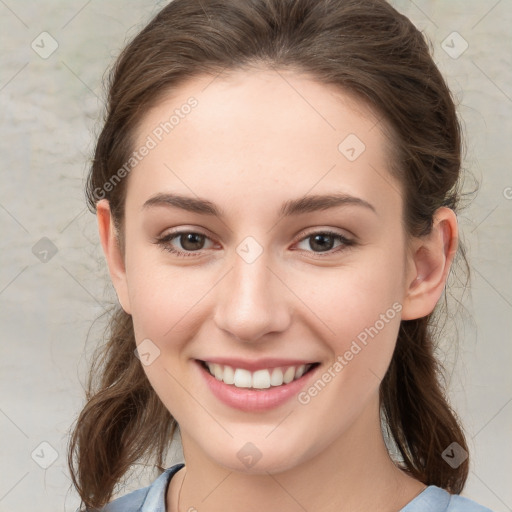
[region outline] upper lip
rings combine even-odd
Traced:
[[[213,357],[209,358],[200,359],[200,361],[222,365],[226,365],[235,368],[245,369],[249,371],[253,372],[258,370],[293,366],[297,367],[303,365],[312,364],[316,361],[306,360],[289,359],[279,358],[266,358],[255,360],[248,360],[237,358],[229,358]]]

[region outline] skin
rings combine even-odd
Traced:
[[[359,99],[293,71],[255,69],[234,72],[222,77],[201,76],[183,84],[148,111],[137,129],[137,148],[154,128],[193,95],[199,103],[131,172],[128,181],[124,227],[124,250],[120,250],[107,199],[97,205],[99,232],[113,282],[122,307],[132,315],[137,343],[150,338],[161,354],[144,369],[157,394],[179,423],[186,465],[171,481],[167,496],[168,511],[196,510],[212,512],[240,509],[246,511],[398,511],[426,487],[396,467],[389,455],[380,430],[378,391],[395,346],[400,320],[422,317],[432,311],[442,292],[457,245],[457,220],[451,209],[438,209],[430,236],[412,239],[404,232],[401,186],[389,172],[389,137],[373,112]],[[307,405],[293,399],[272,410],[255,413],[238,411],[218,401],[207,388],[193,360],[211,357],[237,357],[252,360],[264,357],[302,358],[322,363],[318,376],[348,350],[353,340],[397,302],[402,309]],[[376,212],[355,203],[280,219],[281,203],[303,195],[345,193],[368,201]],[[207,199],[226,212],[222,219],[163,205],[146,208],[142,205],[157,193],[172,193]],[[176,227],[207,236],[198,256],[178,257],[153,242]],[[327,228],[357,242],[347,247],[334,238],[328,252],[319,250],[311,236]],[[337,148],[348,134],[355,134],[367,147],[352,163]],[[253,263],[247,263],[235,250],[248,235],[254,238],[264,251]],[[249,441],[261,452],[261,459],[252,467],[245,467],[236,454]],[[172,240],[173,248],[185,250],[178,237]]]

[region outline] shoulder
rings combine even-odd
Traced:
[[[144,488],[138,489],[126,495],[116,499],[106,505],[102,508],[95,512],[136,512],[140,511],[149,491],[150,486]]]
[[[400,512],[492,512],[491,510],[470,499],[455,494],[451,494],[445,490],[436,486],[432,485],[427,488],[401,510]]]
[[[152,483],[148,486],[131,492],[114,500],[95,512],[142,512],[146,510],[156,510],[164,512],[167,487],[172,477],[177,471],[183,467],[183,464],[177,464],[167,469]]]
[[[463,497],[459,495],[450,495],[450,500],[446,512],[492,512],[489,508],[485,507],[470,499]]]

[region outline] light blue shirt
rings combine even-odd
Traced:
[[[185,465],[177,464],[165,470],[150,486],[136,490],[122,497],[116,499],[102,508],[99,512],[166,512],[166,495],[169,483],[173,475]],[[490,510],[467,498],[451,494],[439,487],[431,485],[400,510],[400,512],[493,512]]]

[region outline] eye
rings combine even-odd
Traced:
[[[211,239],[203,233],[191,231],[176,231],[167,234],[155,240],[155,244],[159,245],[163,249],[179,257],[184,257],[199,256],[203,250],[209,249],[214,245]],[[324,252],[328,255],[339,252],[357,243],[353,240],[349,239],[339,233],[327,230],[312,233],[302,238],[297,245],[307,244],[310,248],[299,248],[300,250],[315,253],[322,257]],[[335,247],[336,241],[339,244]],[[205,243],[209,241],[211,245]]]
[[[302,248],[299,250],[305,250],[309,252],[320,253],[328,253],[330,254],[339,252],[351,246],[355,245],[355,241],[347,238],[339,233],[328,231],[321,231],[310,234],[300,240],[299,244],[304,244],[310,247]],[[336,242],[340,244],[333,250]]]
[[[197,256],[197,253],[210,247],[205,247],[205,241],[211,241],[207,236],[199,232],[187,231],[175,231],[157,239],[155,243],[160,246],[165,250],[181,257],[193,256]],[[179,244],[182,248],[176,248],[175,244]]]

